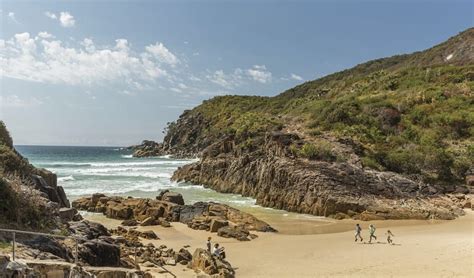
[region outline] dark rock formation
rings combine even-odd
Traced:
[[[117,267],[120,266],[120,249],[118,245],[112,244],[99,240],[95,240],[93,241],[87,241],[80,245],[79,250],[79,255],[80,259],[90,265],[95,266],[113,266]]]

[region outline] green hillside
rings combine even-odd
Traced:
[[[365,167],[402,173],[429,182],[444,183],[463,182],[466,172],[473,165],[474,149],[474,100],[473,96],[474,82],[474,29],[471,28],[441,44],[425,51],[376,60],[295,87],[275,97],[235,96],[218,96],[185,113],[188,118],[194,115],[204,118],[207,125],[195,135],[194,141],[215,139],[231,135],[243,151],[251,151],[268,131],[279,130],[295,133],[304,138],[305,144],[292,146],[295,156],[302,158],[345,161],[349,158],[339,150],[334,142],[351,142]],[[178,124],[172,123],[169,127],[169,134],[173,134]]]

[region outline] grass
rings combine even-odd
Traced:
[[[10,242],[0,241],[0,251],[10,251],[12,247],[12,246]]]

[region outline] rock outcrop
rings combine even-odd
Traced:
[[[289,134],[273,133],[267,135],[258,151],[241,154],[227,141],[217,142],[205,149],[200,161],[180,168],[174,173],[172,180],[185,181],[204,185],[220,192],[235,193],[256,198],[260,205],[284,210],[338,218],[351,218],[364,220],[379,219],[453,219],[464,212],[446,193],[468,193],[467,187],[461,185],[454,187],[447,191],[446,187],[431,185],[421,182],[414,181],[393,172],[382,172],[364,169],[349,163],[304,160],[292,158],[289,147],[296,136]]]
[[[6,204],[0,207],[0,226],[11,228],[44,229],[53,229],[61,226],[61,217],[66,215],[59,212],[61,208],[68,208],[70,204],[62,187],[57,185],[57,178],[55,174],[45,169],[36,168],[27,161],[13,146],[13,141],[8,132],[3,122],[0,120],[0,204]]]
[[[189,267],[198,272],[203,272],[206,274],[211,275],[211,277],[228,278],[235,277],[235,272],[231,265],[226,261],[217,257],[212,255],[209,251],[199,248],[195,250],[195,251],[192,257],[192,260]]]
[[[127,220],[123,222],[129,226],[136,226],[131,224],[135,224],[143,226],[156,225],[169,226],[169,222],[179,222],[187,224],[190,228],[215,232],[224,226],[237,227],[238,229],[246,232],[244,237],[242,233],[225,233],[226,237],[234,237],[240,240],[246,240],[250,235],[249,231],[271,232],[275,231],[271,226],[253,216],[226,205],[210,202],[199,202],[192,205],[185,205],[181,194],[166,191],[157,197],[158,200],[139,198],[110,197],[100,194],[95,194],[90,197],[86,197],[75,200],[72,205],[76,209],[102,213],[110,218]]]

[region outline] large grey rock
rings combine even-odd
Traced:
[[[77,211],[75,208],[68,208],[64,207],[59,209],[59,215],[62,222],[64,223],[72,221],[78,212]]]
[[[79,249],[79,256],[81,260],[93,266],[120,266],[120,249],[118,245],[111,244],[96,240],[92,241],[87,241],[82,244]]]

